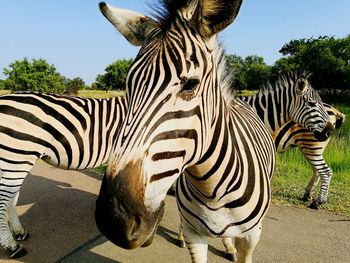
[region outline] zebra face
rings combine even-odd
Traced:
[[[305,128],[312,132],[314,132],[315,138],[321,141],[327,140],[334,130],[334,128],[330,121],[330,118],[317,91],[312,88],[309,82],[306,77],[300,76],[296,81],[294,86],[296,95],[296,102],[292,111],[291,116],[292,120],[298,123],[303,124]]]
[[[130,69],[127,78],[127,90],[128,112],[115,144],[96,204],[95,216],[97,225],[101,232],[114,243],[125,248],[134,248],[150,244],[151,240],[163,213],[164,199],[169,188],[185,169],[198,161],[203,150],[209,144],[210,126],[215,117],[215,109],[207,110],[202,103],[213,103],[221,99],[218,89],[219,75],[217,65],[219,59],[215,46],[216,34],[233,21],[238,12],[241,1],[206,1],[188,0],[186,1],[163,1],[166,12],[158,22],[134,12],[113,8],[103,3],[99,7],[106,18],[133,44],[142,46]]]

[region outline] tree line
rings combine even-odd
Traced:
[[[311,82],[315,89],[320,90],[323,94],[337,97],[350,94],[350,35],[344,38],[336,38],[329,36],[322,36],[315,38],[292,40],[283,46],[279,51],[283,56],[272,65],[267,65],[262,56],[255,55],[248,56],[244,58],[237,55],[226,55],[226,59],[229,69],[233,71],[232,85],[238,90],[246,89],[251,90],[259,89],[262,85],[269,81],[273,81],[277,78],[279,74],[291,71],[302,70],[312,73]],[[4,75],[8,78],[0,81],[0,89],[8,89],[13,91],[22,90],[74,94],[80,89],[121,90],[125,89],[126,74],[132,62],[132,59],[120,59],[107,66],[104,73],[97,76],[95,81],[89,88],[80,77],[70,79],[65,77],[58,73],[55,67],[42,59],[34,59],[30,61],[26,58],[21,61],[16,61],[3,70]]]

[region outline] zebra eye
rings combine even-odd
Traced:
[[[185,83],[182,88],[182,92],[190,92],[194,90],[198,86],[200,82],[198,78],[189,78]]]

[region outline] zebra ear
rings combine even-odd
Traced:
[[[209,38],[221,31],[233,22],[238,14],[243,0],[233,0],[229,1],[225,0],[198,0],[198,3],[192,19],[194,23],[199,30],[201,34],[205,37]]]
[[[302,95],[306,93],[309,89],[309,85],[308,80],[304,77],[299,77],[296,82],[295,84],[296,86],[296,91],[298,95]]]
[[[110,6],[103,2],[99,3],[99,8],[102,13],[115,27],[132,45],[139,46],[143,44],[151,30],[159,26],[156,22],[150,18],[139,13],[124,9],[117,8]]]

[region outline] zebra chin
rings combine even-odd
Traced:
[[[95,218],[96,224],[100,232],[109,240],[114,244],[125,249],[134,249],[140,247],[145,247],[151,244],[159,223],[163,215],[164,209],[164,203],[163,201],[157,209],[151,211],[145,206],[143,200],[144,192],[144,187],[142,182],[134,171],[139,173],[140,169],[137,163],[126,167],[115,176],[104,176],[99,195],[96,202]]]
[[[317,131],[314,132],[314,135],[317,140],[321,142],[328,140],[333,133],[334,133],[335,129],[333,125],[329,122],[328,122],[325,127],[321,132]]]

